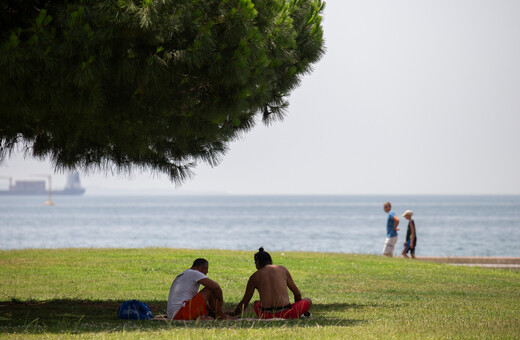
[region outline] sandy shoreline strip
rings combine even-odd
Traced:
[[[425,256],[421,257],[417,257],[418,260],[431,262],[442,263],[453,265],[462,266],[471,266],[488,268],[520,270],[520,257],[432,257]]]

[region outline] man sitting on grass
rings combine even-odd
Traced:
[[[207,277],[209,266],[208,261],[199,257],[194,262],[191,268],[186,270],[177,276],[173,282],[169,294],[167,308],[167,314],[170,319],[177,320],[213,319],[213,317],[223,319],[229,318],[222,312],[223,298],[222,291],[219,284]],[[199,293],[198,291],[201,283],[204,287]]]
[[[294,319],[300,317],[301,315],[310,316],[309,309],[312,304],[311,299],[307,298],[302,299],[301,294],[294,282],[289,272],[285,267],[278,265],[273,265],[271,257],[269,253],[260,248],[254,256],[255,263],[257,271],[249,278],[244,296],[233,312],[234,315],[242,314],[252,298],[255,289],[259,291],[260,301],[254,301],[254,309],[259,319],[266,319],[275,318]],[[295,303],[290,304],[287,288],[291,290],[294,295]]]

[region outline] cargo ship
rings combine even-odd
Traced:
[[[76,172],[69,175],[68,174],[66,186],[63,190],[51,190],[49,193],[50,185],[50,175],[49,178],[49,187],[47,190],[44,180],[25,181],[16,181],[13,186],[12,180],[9,176],[9,186],[8,190],[0,190],[0,195],[70,195],[81,195],[85,193],[85,189],[81,187],[79,176],[79,173]]]

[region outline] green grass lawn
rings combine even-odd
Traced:
[[[432,338],[520,338],[520,271],[459,267],[394,258],[390,260],[381,256],[292,252],[283,254],[272,252],[274,264],[286,265],[304,296],[311,297],[314,302],[311,319],[277,322],[226,321],[214,322],[171,323],[160,321],[128,321],[116,319],[118,306],[124,300],[137,299],[148,303],[155,314],[164,312],[171,283],[176,274],[189,267],[196,257],[203,257],[209,260],[209,277],[219,283],[223,289],[226,309],[232,309],[243,295],[247,280],[254,270],[253,252],[209,250],[148,249],[77,249],[0,251],[0,336],[24,338],[36,337],[135,338],[288,338]]]

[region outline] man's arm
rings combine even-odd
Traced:
[[[301,294],[299,290],[293,280],[291,276],[289,271],[286,268],[286,277],[287,285],[291,291],[294,295],[294,298],[295,302],[296,302],[302,299]]]
[[[415,231],[415,226],[413,221],[411,221],[410,226],[411,231],[410,242],[410,248],[414,248]]]
[[[198,283],[202,284],[205,288],[207,288],[212,291],[218,301],[220,301],[220,302],[222,306],[223,301],[223,297],[222,290],[218,283],[206,277],[198,281]]]
[[[396,216],[393,217],[394,221],[394,229],[395,231],[399,231],[398,226],[400,222],[398,217]]]
[[[254,291],[256,287],[254,277],[254,273],[249,279],[247,284],[246,286],[246,290],[242,300],[239,303],[235,309],[233,313],[234,316],[242,314],[245,309],[249,303],[254,293]]]

